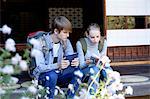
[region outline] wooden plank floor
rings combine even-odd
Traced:
[[[150,95],[146,95],[148,96],[144,96],[132,97],[126,97],[126,99],[150,99]]]

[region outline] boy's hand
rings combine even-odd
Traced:
[[[61,62],[60,67],[61,65],[61,69],[63,69],[67,68],[70,64],[69,60],[64,60],[64,58]]]
[[[71,63],[71,66],[79,66],[79,59],[78,58],[74,58]]]

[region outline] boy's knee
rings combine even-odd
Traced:
[[[56,72],[49,72],[47,76],[45,77],[48,79],[53,81],[57,80],[58,76]]]

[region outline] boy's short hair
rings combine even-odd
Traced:
[[[54,29],[58,29],[59,32],[64,29],[69,30],[71,33],[72,31],[72,25],[70,21],[64,16],[58,16],[53,20],[52,27],[52,32],[54,32]]]

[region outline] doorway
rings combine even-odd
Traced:
[[[49,31],[50,18],[49,9],[52,8],[56,8],[58,12],[55,13],[62,15],[66,15],[65,11],[64,9],[64,13],[58,11],[58,9],[62,8],[65,9],[73,9],[73,11],[71,10],[68,15],[72,15],[71,17],[72,19],[71,20],[74,26],[73,27],[73,32],[70,36],[71,41],[73,42],[73,46],[75,46],[75,44],[78,39],[78,38],[82,36],[84,31],[90,23],[94,23],[94,22],[99,24],[101,28],[102,35],[104,35],[104,18],[105,14],[104,9],[104,2],[105,0],[63,0],[38,0],[5,0],[1,0],[1,4],[2,6],[0,8],[1,12],[0,13],[1,17],[0,26],[6,24],[12,28],[13,30],[11,35],[9,36],[12,37],[14,40],[15,38],[16,43],[26,43],[26,38],[29,32],[33,32],[38,30],[42,30]],[[81,12],[76,11],[74,14],[74,9],[78,9],[79,7],[80,11]],[[77,17],[74,17],[76,12],[79,19],[77,20],[76,21]],[[4,43],[5,40],[1,39],[0,43]],[[3,37],[6,38],[7,38],[7,36]]]

